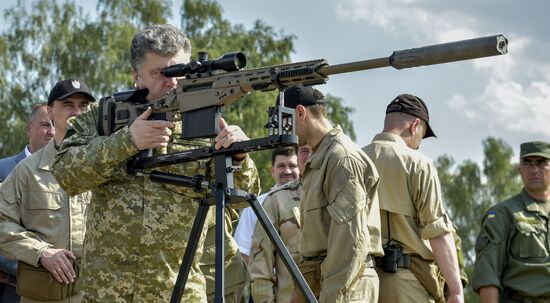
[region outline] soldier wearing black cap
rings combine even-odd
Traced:
[[[17,291],[21,296],[21,302],[80,302],[83,296],[74,289],[74,283],[78,277],[74,265],[82,255],[85,230],[86,209],[89,204],[91,195],[88,191],[71,197],[61,188],[51,171],[57,146],[61,144],[66,131],[67,120],[88,109],[88,105],[95,100],[88,86],[82,81],[73,79],[60,81],[52,88],[48,98],[48,113],[55,129],[54,139],[38,151],[20,162],[2,185],[0,192],[0,251],[4,254],[18,260]]]
[[[67,122],[69,118],[76,116],[80,113],[88,110],[88,105],[95,100],[88,86],[82,81],[75,79],[70,79],[57,82],[50,92],[48,99],[48,112],[56,131],[54,139],[56,146],[60,145],[65,135]]]
[[[520,155],[519,172],[524,186],[521,192],[507,200],[500,203],[488,210],[483,218],[482,226],[476,242],[476,259],[473,278],[473,289],[479,292],[482,303],[495,302],[550,302],[550,142],[524,142],[520,147]]]
[[[334,127],[327,118],[324,97],[320,91],[309,87],[290,87],[284,91],[284,106],[295,109],[296,132],[300,145],[307,144],[312,147],[312,154],[306,163],[302,175],[303,191],[301,195],[300,215],[301,240],[299,246],[299,252],[303,261],[299,265],[300,269],[313,292],[321,302],[376,302],[378,298],[378,279],[374,266],[374,256],[381,256],[383,252],[380,237],[380,222],[377,193],[378,175],[372,162],[350,138],[344,134],[339,126]]]
[[[380,279],[380,302],[444,302],[444,282],[448,284],[449,296],[448,302],[463,302],[463,294],[456,254],[456,250],[452,234],[454,228],[443,206],[439,180],[435,166],[429,159],[417,151],[423,138],[436,137],[430,125],[428,109],[423,100],[410,94],[403,94],[396,97],[387,107],[383,132],[376,135],[371,143],[363,149],[374,163],[380,175],[379,191],[381,227],[385,254],[384,258],[377,258],[377,269]]]

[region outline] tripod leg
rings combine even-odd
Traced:
[[[224,303],[225,289],[225,251],[224,247],[225,241],[225,193],[223,187],[218,187],[215,192],[216,204],[216,228],[215,243],[216,247],[215,256],[215,302],[220,303]]]
[[[171,298],[170,303],[179,303],[183,294],[192,264],[195,253],[196,252],[201,233],[208,213],[209,207],[205,202],[201,202],[198,209],[192,228],[189,240],[181,263],[176,282],[175,286],[173,290]]]
[[[263,208],[256,199],[252,200],[249,200],[250,205],[258,218],[258,221],[262,226],[273,244],[274,244],[278,254],[282,257],[283,262],[291,275],[295,283],[297,284],[300,291],[304,297],[309,302],[318,302],[302,275],[292,257],[274,227]]]

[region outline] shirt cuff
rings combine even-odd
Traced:
[[[420,229],[422,239],[428,240],[439,236],[446,233],[454,232],[453,226],[450,220],[446,214]]]
[[[493,286],[499,288],[499,290],[502,290],[502,286],[499,277],[495,276],[488,272],[485,274],[479,274],[473,279],[472,284],[472,289],[477,292],[479,292],[479,289],[483,287]]]
[[[22,256],[17,259],[33,266],[38,267],[40,258],[44,250],[53,247],[51,244],[42,241],[38,241],[33,245],[33,249],[28,250],[28,252],[30,253],[21,255]]]

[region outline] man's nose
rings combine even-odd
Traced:
[[[529,167],[529,171],[530,173],[535,175],[539,173],[539,167],[536,165],[530,165]]]
[[[72,108],[71,115],[72,116],[76,116],[82,112],[82,110],[79,106],[75,106]]]
[[[172,88],[176,87],[177,83],[177,78],[173,77],[165,77],[164,81],[165,85],[165,87]]]

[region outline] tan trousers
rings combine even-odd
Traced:
[[[397,273],[387,273],[377,267],[377,270],[380,282],[379,296],[378,303],[421,302],[425,302],[434,303],[435,301],[425,288],[421,284],[411,271],[399,268]]]
[[[361,275],[339,299],[330,295],[325,295],[323,291],[320,287],[322,283],[320,280],[312,281],[304,276],[310,287],[320,303],[343,303],[347,302],[354,303],[373,303],[377,302],[379,295],[379,278],[374,268],[365,268]],[[299,292],[299,290],[295,288],[297,302],[301,303],[305,303],[307,302]],[[316,276],[320,279],[320,275]],[[309,283],[313,282],[313,286]]]

